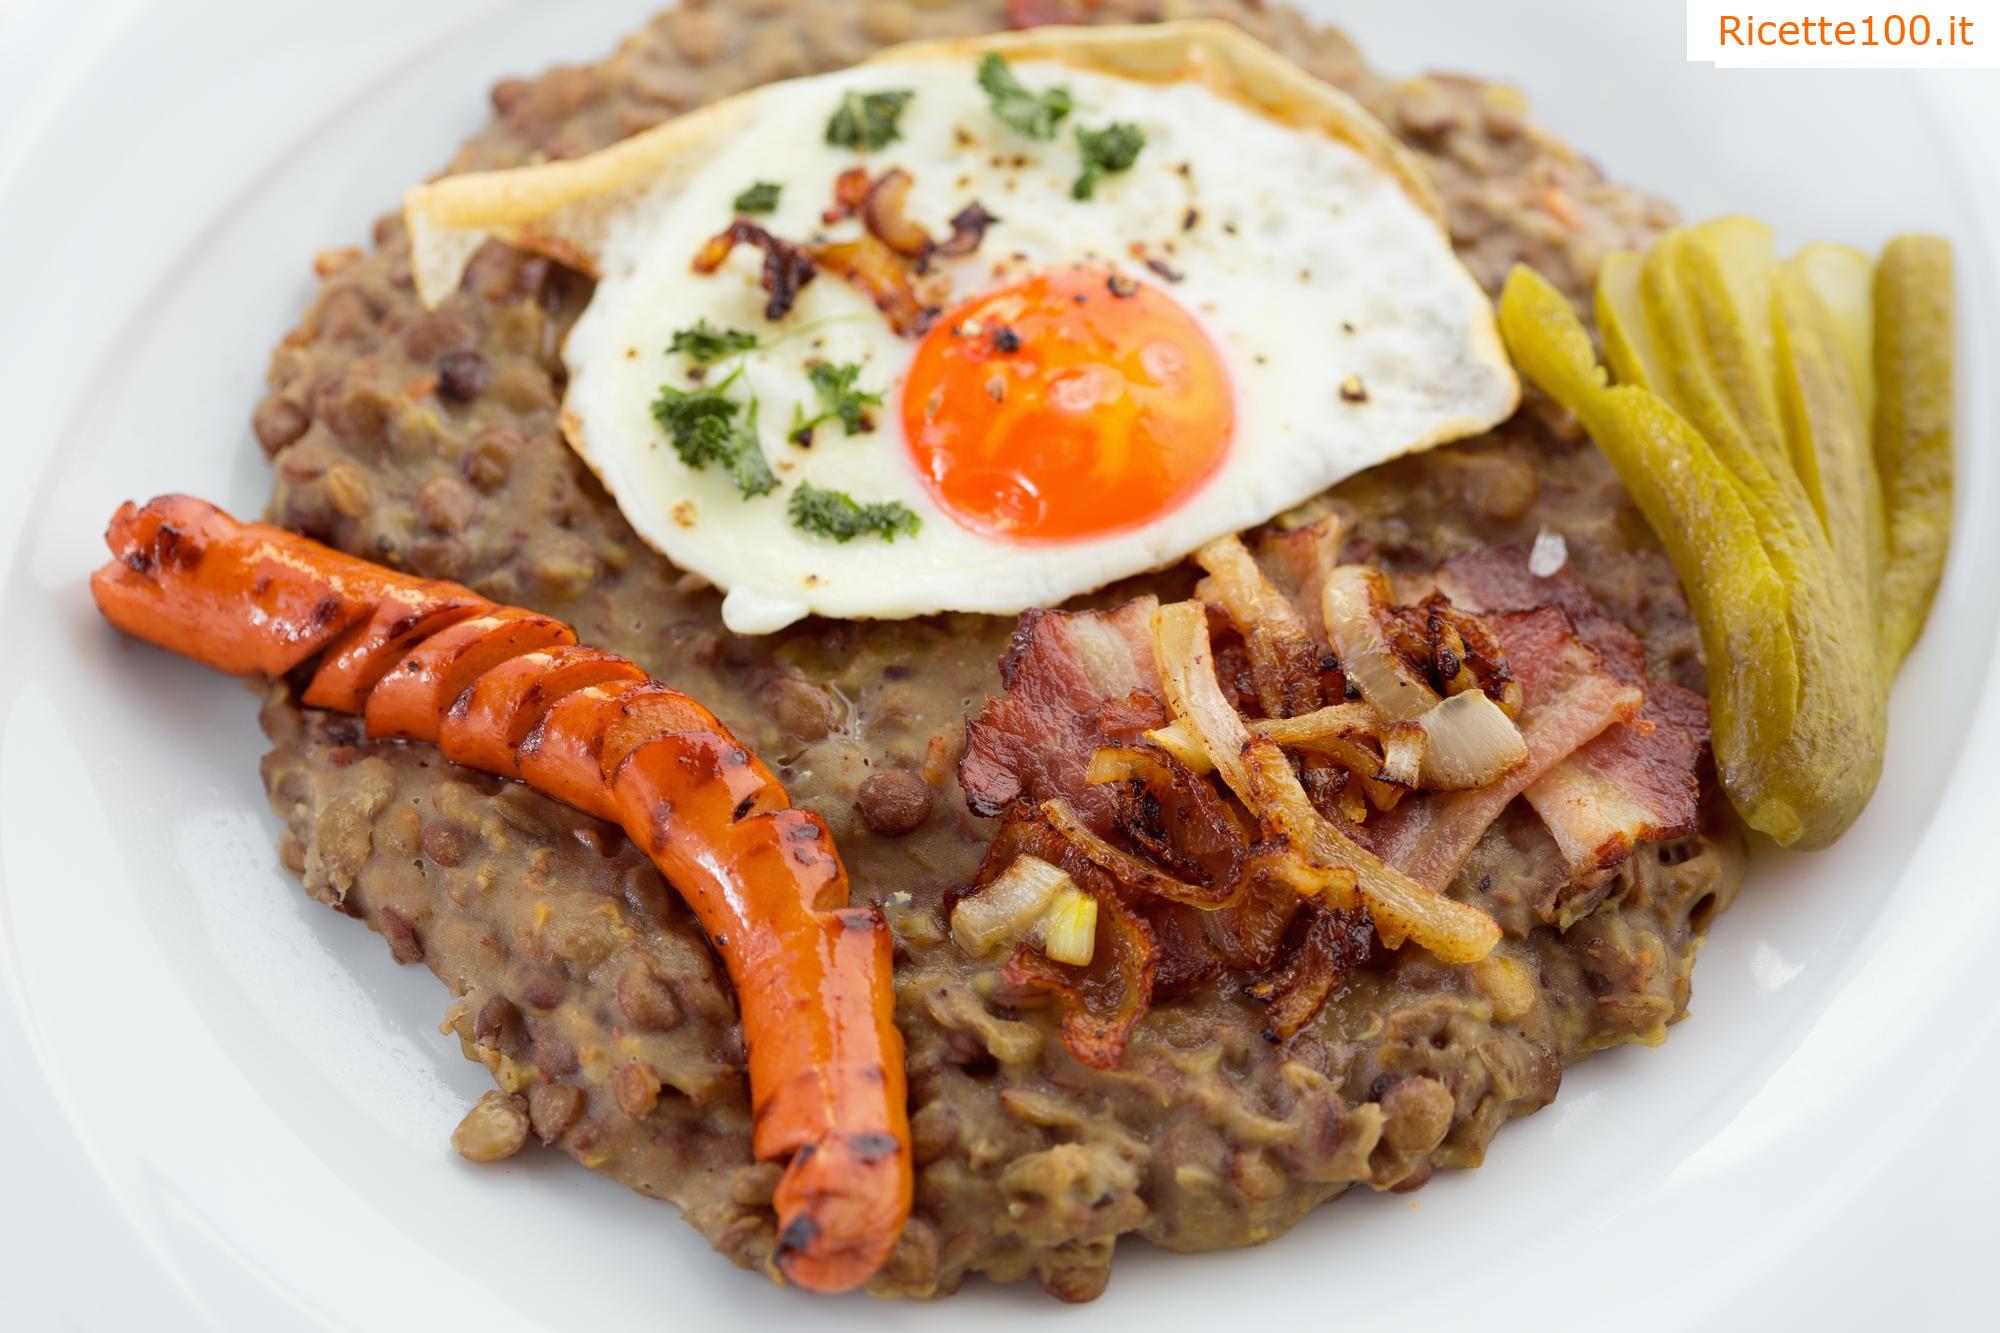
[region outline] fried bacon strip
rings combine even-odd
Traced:
[[[1698,814],[1698,767],[1709,733],[1707,701],[1695,692],[1657,681],[1647,686],[1644,705],[1632,723],[1610,727],[1523,792],[1555,839],[1573,873],[1582,874],[1620,865],[1638,842],[1683,837],[1695,831]]]
[[[1622,681],[1639,685],[1645,678],[1644,651],[1639,639],[1628,627],[1606,613],[1577,576],[1567,567],[1548,577],[1537,576],[1529,570],[1530,547],[1517,545],[1476,549],[1446,559],[1435,572],[1436,587],[1458,608],[1483,616],[1498,612],[1531,610],[1545,606],[1559,607],[1569,618],[1577,638],[1599,655],[1605,670]]]
[[[998,816],[1019,800],[1066,799],[1092,829],[1102,835],[1115,827],[1116,793],[1088,779],[1092,754],[1101,746],[1136,740],[1143,731],[1169,721],[1159,697],[1149,626],[1156,599],[1143,596],[1108,612],[1067,612],[1033,609],[1022,614],[1000,667],[1004,693],[989,699],[968,727],[966,748],[959,765],[960,782],[975,813]]]
[[[1447,560],[1438,571],[1439,586],[1461,605],[1487,612],[1554,604],[1569,614],[1580,640],[1598,653],[1604,669],[1619,680],[1645,689],[1646,703],[1635,720],[1609,728],[1526,789],[1525,796],[1545,822],[1573,872],[1580,875],[1615,866],[1640,842],[1685,836],[1697,827],[1698,768],[1709,735],[1707,702],[1701,696],[1667,683],[1646,680],[1643,648],[1629,628],[1604,613],[1573,573],[1565,569],[1546,579],[1529,572],[1526,547],[1509,547],[1468,553]]]
[[[1603,669],[1599,656],[1576,638],[1568,615],[1556,606],[1487,617],[1521,680],[1524,696],[1520,730],[1529,755],[1526,762],[1489,786],[1404,803],[1369,827],[1376,852],[1417,882],[1442,891],[1488,828],[1509,802],[1573,752],[1611,725],[1635,718],[1644,696]]]
[[[738,995],[748,1056],[757,1158],[786,1164],[772,1201],[779,1221],[778,1265],[790,1280],[817,1291],[856,1287],[886,1260],[911,1209],[912,1173],[902,1042],[893,1020],[890,932],[877,911],[848,907],[848,882],[828,831],[815,815],[791,807],[781,784],[703,707],[614,656],[578,646],[568,627],[532,612],[496,605],[456,584],[414,578],[362,561],[271,525],[240,523],[202,500],[170,496],[118,509],[106,537],[115,558],[92,576],[92,594],[105,617],[124,632],[231,674],[280,677],[311,665],[304,703],[363,716],[369,736],[438,743],[446,758],[517,780],[623,827],[684,897],[717,947]]]
[[[1325,576],[1341,563],[1343,527],[1339,514],[1329,513],[1307,526],[1289,530],[1273,530],[1258,540],[1256,558],[1272,585],[1286,596],[1321,650],[1330,649],[1321,614]]]

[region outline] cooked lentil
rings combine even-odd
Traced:
[[[811,622],[762,640],[724,632],[714,591],[646,549],[559,435],[560,339],[589,285],[545,260],[489,244],[445,309],[426,313],[414,296],[401,220],[385,216],[368,253],[326,261],[319,296],[275,354],[253,430],[274,464],[273,517],[348,550],[551,613],[709,703],[836,832],[860,899],[884,904],[899,938],[898,1019],[907,1037],[919,1186],[916,1213],[874,1292],[925,1297],[953,1292],[968,1274],[1034,1279],[1065,1301],[1098,1295],[1120,1235],[1192,1251],[1267,1240],[1349,1185],[1412,1190],[1438,1167],[1477,1166],[1500,1123],[1553,1099],[1565,1064],[1619,1041],[1655,1042],[1685,1011],[1695,945],[1741,880],[1741,842],[1718,802],[1700,836],[1641,851],[1599,883],[1571,884],[1545,830],[1517,807],[1491,831],[1453,889],[1491,906],[1508,934],[1491,968],[1450,968],[1407,949],[1354,974],[1283,1054],[1263,1039],[1261,1009],[1229,978],[1207,980],[1147,1016],[1115,1074],[1087,1071],[1067,1056],[1045,1015],[991,1004],[993,973],[956,952],[938,914],[942,896],[976,867],[991,827],[968,812],[951,772],[963,716],[991,692],[1012,622],[960,615],[880,625]],[[469,1156],[511,1150],[527,1132],[648,1195],[667,1199],[735,1263],[772,1272],[771,1167],[751,1161],[740,1037],[727,984],[687,910],[617,830],[520,787],[445,764],[426,748],[362,742],[354,720],[299,710],[281,688],[267,699],[265,782],[284,827],[280,853],[314,896],[382,932],[396,960],[428,964],[454,993],[447,1025],[499,1083],[457,1135]],[[1513,89],[1450,76],[1394,81],[1370,71],[1343,36],[1256,0],[1105,0],[1078,10],[1056,0],[693,0],[634,33],[606,62],[496,84],[492,122],[451,159],[455,171],[579,155],[731,90],[848,63],[887,43],[1035,20],[1225,16],[1368,105],[1417,151],[1435,176],[1460,255],[1490,289],[1521,259],[1581,300],[1602,254],[1662,230],[1671,210],[1616,184],[1534,126]],[[1374,470],[1325,496],[1386,564],[1422,567],[1467,546],[1561,533],[1575,568],[1607,608],[1642,633],[1654,675],[1699,686],[1698,644],[1669,568],[1601,458],[1559,414],[1535,402],[1491,435]],[[1151,582],[1179,596],[1192,582],[1183,570]]]

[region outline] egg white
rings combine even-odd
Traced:
[[[1014,614],[1173,562],[1212,537],[1259,524],[1347,476],[1415,448],[1480,430],[1511,412],[1518,387],[1503,363],[1481,352],[1491,308],[1436,226],[1395,180],[1342,141],[1281,125],[1196,83],[1149,84],[1038,60],[1012,66],[1030,90],[1066,84],[1077,104],[1056,140],[1034,142],[997,121],[967,59],[933,59],[858,68],[766,87],[701,154],[609,222],[596,292],[566,342],[568,430],[639,533],[676,563],[725,589],[724,620],[736,632],[767,633],[806,615],[892,619],[948,610]],[[1197,319],[1221,354],[1235,390],[1236,428],[1225,462],[1193,498],[1133,530],[1063,545],[1001,541],[964,528],[933,502],[903,441],[899,391],[917,345],[895,335],[866,294],[827,272],[806,286],[781,324],[764,320],[759,250],[742,245],[716,274],[693,273],[690,259],[733,216],[732,199],[755,180],[783,183],[779,209],[757,220],[786,240],[858,231],[859,222],[821,223],[837,175],[853,165],[912,173],[907,212],[936,237],[974,199],[998,218],[974,256],[937,261],[955,303],[1050,266],[1095,261],[1162,288]],[[759,437],[780,489],[744,499],[721,469],[686,467],[649,411],[661,384],[690,387],[687,358],[666,351],[675,331],[700,321],[756,332],[767,346],[745,356],[733,397],[759,399]],[[835,542],[792,526],[786,499],[801,480],[869,501],[899,500],[922,521],[915,537]],[[861,364],[860,387],[883,394],[872,431],[847,437],[837,422],[820,426],[809,449],[787,438],[795,409],[819,410],[807,371],[814,361]],[[895,142],[869,154],[825,144],[822,128],[846,91],[913,90]],[[1070,198],[1079,165],[1074,128],[1134,122],[1147,142],[1131,170],[1103,176],[1091,201]],[[1144,265],[1144,256],[1173,270],[1172,281]]]

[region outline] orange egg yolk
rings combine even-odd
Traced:
[[[1234,401],[1221,356],[1188,312],[1161,290],[1093,267],[1052,270],[973,299],[936,324],[920,345],[905,383],[902,407],[906,438],[922,477],[938,504],[961,525],[982,534],[1023,542],[1066,542],[1127,531],[1169,512],[1197,492],[1221,465],[1234,429]]]

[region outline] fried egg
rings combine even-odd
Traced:
[[[595,292],[566,340],[565,432],[647,543],[724,591],[723,619],[736,632],[767,633],[807,615],[887,619],[947,611],[1016,613],[1172,563],[1214,537],[1263,523],[1351,474],[1402,454],[1486,429],[1511,413],[1519,396],[1484,293],[1454,256],[1425,185],[1387,133],[1350,102],[1225,25],[1186,22],[1138,29],[1065,30],[898,48],[853,69],[756,88],[585,159],[446,180],[411,192],[416,277],[428,300],[449,294],[471,252],[489,235],[549,254],[596,276]],[[1042,123],[1003,114],[979,76],[985,53],[997,51],[1024,96],[1050,108]],[[858,192],[892,177],[894,210],[855,212]],[[1132,156],[1089,140],[1113,126]]]

